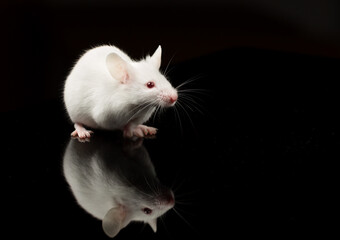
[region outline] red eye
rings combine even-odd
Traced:
[[[155,85],[155,83],[151,81],[146,84],[148,88],[153,88]]]
[[[144,207],[143,212],[148,215],[152,213],[152,210],[149,208],[145,208]]]

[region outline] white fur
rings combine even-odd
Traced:
[[[64,175],[77,201],[81,207],[93,216],[103,221],[103,226],[104,230],[109,236],[114,237],[124,227],[131,221],[142,221],[148,223],[156,232],[156,224],[157,218],[173,207],[173,203],[163,203],[161,199],[161,195],[172,193],[170,189],[166,188],[160,184],[155,172],[154,167],[146,150],[142,145],[128,145],[106,139],[102,139],[97,136],[92,139],[90,143],[80,143],[75,139],[71,139],[66,149],[64,156],[63,165]],[[142,210],[146,207],[153,209],[152,214],[146,215]],[[155,189],[150,189],[151,185]]]
[[[157,106],[168,107],[174,105],[168,102],[172,95],[177,97],[177,92],[160,72],[159,69],[161,62],[161,50],[160,46],[152,56],[140,61],[134,61],[122,51],[113,46],[100,46],[87,51],[78,61],[67,78],[65,83],[64,92],[64,99],[66,108],[71,120],[75,123],[79,123],[94,128],[109,129],[107,130],[123,129],[127,124],[135,126],[143,123],[149,119]],[[145,84],[150,81],[155,81],[155,88],[149,89]]]

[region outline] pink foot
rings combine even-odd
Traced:
[[[134,136],[142,138],[143,137],[148,136],[152,136],[156,134],[158,129],[144,125],[139,125],[134,128],[131,129],[131,128],[127,126],[124,130],[124,137],[126,137],[130,138]]]
[[[88,130],[84,128],[82,124],[76,123],[74,125],[75,129],[76,130],[71,133],[72,138],[73,137],[79,137],[81,139],[90,138],[93,133],[93,131]]]

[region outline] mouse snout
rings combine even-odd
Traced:
[[[171,95],[169,99],[170,103],[172,103],[172,104],[176,102],[178,98],[177,94],[173,94],[175,95]]]
[[[178,98],[178,94],[176,90],[169,92],[168,99],[168,100],[171,105],[175,104]]]
[[[178,95],[176,91],[161,91],[160,96],[161,104],[166,107],[170,107],[174,105],[178,99]]]
[[[178,98],[178,94],[176,90],[174,89],[163,89],[162,91],[161,89],[159,96],[158,95],[161,105],[165,107],[172,107],[177,102]]]
[[[160,197],[162,203],[166,205],[173,206],[174,206],[175,202],[175,200],[173,192],[170,190],[168,191],[167,192],[162,194]]]

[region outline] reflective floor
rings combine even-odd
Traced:
[[[333,180],[330,173],[331,163],[339,160],[340,135],[339,122],[339,97],[337,85],[339,60],[250,49],[233,49],[169,67],[169,78],[175,86],[191,78],[183,88],[188,90],[176,110],[169,109],[152,118],[149,124],[160,129],[155,139],[122,139],[120,132],[96,131],[90,141],[81,142],[70,137],[72,127],[60,101],[49,101],[29,108],[2,114],[1,174],[3,194],[2,217],[5,221],[2,233],[10,239],[33,237],[37,239],[48,239],[53,236],[77,239],[108,239],[108,235],[120,239],[170,239],[203,237],[213,239],[243,237],[265,237],[276,238],[281,236],[312,235],[325,231],[323,227],[325,209],[322,201],[328,197],[327,182]]]

